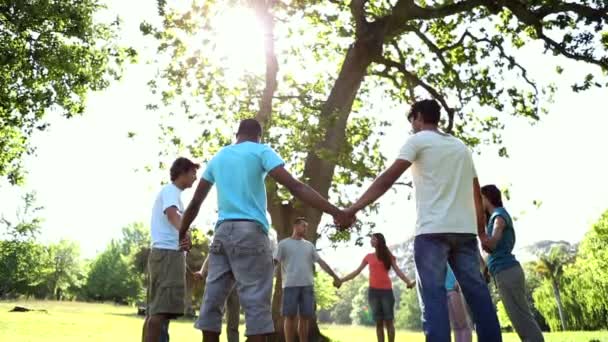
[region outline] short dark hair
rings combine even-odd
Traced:
[[[481,190],[482,195],[487,198],[490,203],[495,207],[503,207],[501,192],[495,185],[491,184],[482,187]]]
[[[170,175],[171,181],[175,181],[180,175],[187,173],[193,170],[198,170],[201,166],[198,164],[193,162],[187,158],[183,157],[178,157],[173,163],[170,169]]]
[[[240,122],[239,127],[237,131],[237,135],[242,135],[250,137],[260,137],[262,134],[262,128],[259,122],[255,119],[245,119]]]
[[[297,217],[294,221],[294,225],[297,225],[303,223],[308,223],[308,222],[307,218],[303,217]]]
[[[440,115],[441,109],[439,105],[436,100],[430,99],[418,101],[412,105],[408,114],[408,120],[410,121],[415,118],[415,115],[419,112],[422,117],[423,123],[434,124],[438,124],[440,120]]]

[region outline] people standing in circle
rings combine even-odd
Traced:
[[[397,275],[406,283],[408,288],[414,288],[415,282],[411,280],[404,274],[396,263],[396,259],[387,247],[385,237],[380,233],[374,233],[371,238],[371,246],[375,248],[375,252],[366,255],[361,264],[357,269],[342,279],[342,283],[353,279],[360,274],[363,269],[368,265],[370,270],[368,298],[369,304],[376,324],[377,342],[384,342],[384,329],[386,328],[389,342],[395,342],[394,313],[395,300],[392,288],[392,283],[389,276],[389,271],[392,267]]]
[[[482,240],[483,249],[489,253],[487,263],[489,271],[495,281],[501,299],[515,330],[522,341],[529,342],[535,342],[544,341],[542,333],[532,313],[526,297],[525,276],[521,266],[512,253],[516,240],[512,218],[504,207],[500,190],[494,185],[486,185],[481,188],[483,206],[488,218],[486,229],[487,238]]]
[[[268,234],[270,224],[267,218],[267,199],[265,181],[267,175],[290,191],[293,196],[309,206],[331,215],[340,227],[347,227],[355,221],[354,215],[346,213],[330,203],[314,189],[293,177],[285,168],[285,162],[270,146],[261,143],[263,127],[254,119],[245,119],[239,124],[235,144],[224,147],[210,159],[190,203],[184,212],[179,233],[179,240],[185,239],[192,223],[198,214],[203,203],[213,186],[217,187],[218,218],[210,249],[209,266],[201,314],[194,326],[202,331],[204,342],[219,342],[224,305],[230,292],[235,286],[245,315],[246,335],[249,342],[261,342],[266,340],[267,336],[274,333],[274,324],[272,319],[271,302],[274,269],[271,246]]]
[[[448,263],[447,269],[445,285],[447,293],[448,308],[450,321],[456,342],[472,342],[472,330],[464,300],[461,294],[460,288],[451,268]]]

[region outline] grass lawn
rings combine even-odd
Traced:
[[[0,302],[0,341],[36,342],[40,341],[51,342],[101,341],[105,342],[140,341],[143,318],[134,315],[135,308],[105,304],[96,304],[46,301],[28,301],[26,302]],[[343,326],[328,325],[320,327],[323,332],[334,340],[344,342],[375,342],[375,332],[373,328],[354,326]],[[597,341],[608,342],[608,332],[574,332],[545,334],[546,342],[582,342]],[[200,331],[193,329],[193,321],[183,320],[171,323],[170,330],[171,340],[175,342],[186,341],[201,341]],[[398,331],[396,341],[423,341],[423,335],[418,332]],[[19,305],[38,310],[48,310],[45,312],[13,313],[9,312],[15,305]],[[513,334],[504,334],[504,342],[514,342],[520,340]]]

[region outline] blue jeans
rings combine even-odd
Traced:
[[[414,253],[417,277],[419,299],[422,312],[423,329],[428,342],[450,342],[451,338],[446,290],[444,286],[447,266],[446,261],[451,266],[467,303],[470,307],[479,342],[502,342],[500,328],[495,308],[492,302],[489,290],[480,271],[479,254],[476,236],[472,234],[440,233],[442,234],[424,234],[416,236],[414,243]]]
[[[169,342],[169,336],[168,332],[169,320],[167,320],[162,324],[161,329],[161,331],[159,339],[159,342]]]
[[[314,295],[314,290],[313,286],[297,286],[295,287],[287,287],[283,288],[282,305],[282,316],[287,317],[292,317],[297,316],[309,318],[314,317],[314,308],[315,304]]]
[[[395,301],[394,294],[392,289],[380,289],[368,288],[368,302],[372,312],[373,316],[375,322],[384,321],[390,321],[394,320],[394,309]]]

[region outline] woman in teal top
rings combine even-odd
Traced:
[[[525,278],[523,269],[512,253],[516,239],[512,220],[509,214],[503,206],[500,190],[494,185],[487,185],[481,188],[483,205],[488,217],[486,230],[488,238],[482,241],[483,249],[490,254],[487,261],[489,271],[495,280],[501,300],[512,323],[514,329],[522,341],[530,341],[535,342],[544,341],[541,331],[533,316],[526,297]]]

